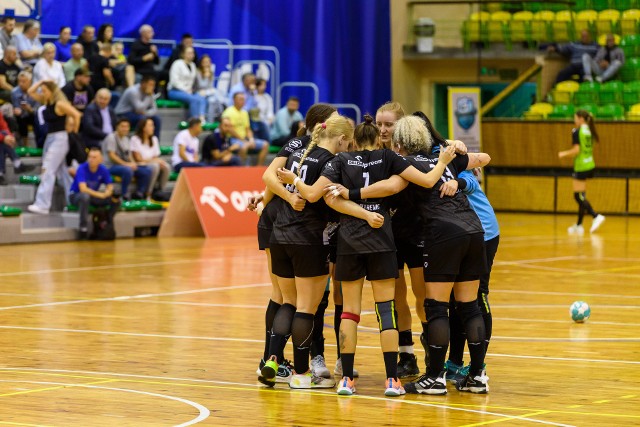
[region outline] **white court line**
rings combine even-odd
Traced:
[[[596,294],[574,293],[561,292],[541,291],[512,290],[502,289],[497,289],[495,290],[491,289],[490,292],[493,293],[509,293],[518,294],[541,295],[573,296],[596,297],[610,298],[623,299],[640,299],[640,295],[629,295],[607,294]]]
[[[524,322],[531,323],[557,323],[566,324],[569,322],[565,320],[537,319],[535,318],[516,318],[500,317],[492,316],[493,320],[508,321]],[[621,322],[617,322],[597,321],[589,320],[587,324],[603,325],[626,326],[635,327],[639,327],[640,323]]]
[[[407,400],[403,400],[360,395],[355,395],[350,397],[350,399],[372,400],[397,403],[402,403],[433,408],[487,415],[491,415],[503,418],[526,421],[530,422],[563,427],[575,427],[575,426],[514,415],[510,415],[480,410],[452,407],[445,404],[432,404],[424,402]],[[175,380],[199,382],[229,385],[229,384],[250,387],[263,387],[254,384],[238,383],[231,383],[219,381],[207,380],[195,380],[178,378],[125,374],[121,374],[106,372],[76,371],[70,370],[55,370],[24,368],[0,368],[0,370],[14,371],[21,370],[28,371],[51,372],[82,373],[128,377],[154,379]],[[334,392],[324,392],[316,390],[312,391],[300,390],[296,390],[293,394],[321,394],[329,396],[334,396],[339,399],[341,398]],[[61,384],[63,383],[45,382],[19,381],[13,381],[7,380],[3,382],[18,382],[42,384]],[[183,426],[187,426],[203,420],[204,418],[198,421],[193,420],[188,424],[182,424],[178,427]],[[83,386],[90,388],[97,388],[112,389],[107,387],[91,386]],[[137,392],[133,390],[121,389],[113,389],[117,390]],[[154,393],[140,392],[138,393],[154,395]],[[172,398],[171,396],[157,395],[163,397]],[[177,400],[180,398],[173,398]]]
[[[92,385],[87,385],[71,383],[65,383],[42,381],[7,380],[0,380],[0,382],[9,383],[22,383],[31,384],[52,385],[56,385],[68,387],[77,387],[94,389],[98,389],[131,393],[140,394],[172,400],[184,403],[197,409],[199,413],[199,416],[185,423],[181,423],[176,427],[186,427],[203,421],[210,416],[210,411],[205,407],[195,402],[177,397],[161,394],[130,389],[126,389]]]
[[[216,337],[189,336],[158,334],[148,334],[124,332],[106,331],[87,330],[52,328],[44,328],[16,326],[0,325],[0,329],[8,329],[54,332],[95,334],[102,335],[126,336],[177,339],[186,339],[210,341],[253,343],[264,345],[264,340],[238,338]],[[488,353],[487,356],[502,357],[523,358],[527,359],[550,360],[583,361],[598,363],[640,364],[640,361],[613,360],[595,359],[561,358],[542,356],[532,356],[512,355]],[[380,346],[375,346],[357,345],[361,349],[370,349],[379,350]],[[336,347],[336,344],[325,343],[325,346]],[[422,351],[419,348],[415,351]],[[371,328],[377,330],[377,328]]]
[[[528,259],[521,260],[505,261],[495,261],[493,265],[501,265],[522,264],[534,263],[547,262],[553,262],[558,261],[571,260],[580,259],[580,256],[563,256],[561,257],[550,257],[546,258]]]
[[[134,264],[122,264],[85,267],[78,267],[59,269],[33,270],[27,271],[10,272],[0,273],[0,277],[6,277],[28,275],[74,272],[101,270],[117,269],[122,268],[134,268],[167,265],[185,264],[204,261],[204,259],[194,259],[192,260],[186,260],[164,261],[144,263]]]

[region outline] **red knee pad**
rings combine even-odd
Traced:
[[[361,322],[360,321],[360,316],[356,314],[347,312],[343,312],[341,315],[341,319],[346,320],[346,319],[351,320],[357,323]]]

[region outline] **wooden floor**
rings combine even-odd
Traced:
[[[384,370],[368,287],[356,361],[360,374],[357,397],[338,397],[333,390],[322,392],[291,391],[281,384],[274,390],[264,389],[256,380],[255,370],[263,349],[264,311],[270,292],[264,254],[258,251],[254,239],[135,239],[104,243],[95,242],[0,246],[0,425],[32,426],[211,425],[359,425],[416,426],[433,425],[472,426],[502,424],[506,426],[547,425],[640,426],[640,218],[609,217],[598,235],[577,237],[565,234],[574,216],[514,215],[499,215],[503,233],[491,284],[491,301],[494,314],[494,334],[487,359],[491,393],[483,396],[458,393],[453,387],[445,397],[409,396],[385,399],[383,392]],[[592,307],[592,318],[585,324],[573,324],[567,310],[574,300],[586,300]],[[335,361],[332,305],[326,319],[327,360],[332,365]]]

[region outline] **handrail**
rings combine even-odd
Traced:
[[[271,76],[275,76],[276,72],[275,68],[275,64],[271,61],[265,60],[242,60],[235,64],[233,69],[240,68],[244,64],[266,64],[269,68],[271,72]],[[275,78],[270,78],[271,89],[270,93],[273,94],[276,92],[277,88],[275,84]]]
[[[355,111],[356,115],[356,124],[360,123],[361,121],[361,111],[359,107],[355,104],[351,103],[331,103],[334,107],[339,108],[345,108],[352,109]]]
[[[315,83],[311,82],[286,82],[279,85],[277,93],[277,99],[280,100],[281,98],[282,89],[285,87],[309,87],[313,89],[314,93],[314,104],[319,102],[319,92],[320,94],[319,88]],[[280,103],[277,103],[278,108],[280,108]]]

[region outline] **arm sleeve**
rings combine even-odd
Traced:
[[[460,172],[461,172],[466,170],[468,166],[469,162],[469,158],[467,154],[463,155],[459,155],[451,162],[453,163],[455,168],[459,176]]]
[[[154,158],[160,157],[161,155],[160,147],[158,138],[154,136],[152,137],[153,151]]]
[[[393,175],[398,175],[405,171],[409,166],[411,166],[409,162],[405,158],[394,152],[390,150],[386,150],[387,154],[387,159],[384,160],[389,159],[391,163],[390,174]]]
[[[102,179],[106,185],[113,183],[112,182],[112,181],[110,173],[108,169],[102,165],[101,164],[100,171],[101,171]]]
[[[324,168],[322,172],[322,175],[331,181],[337,183],[341,182],[341,174],[342,160],[339,156],[335,156],[332,160],[326,163]]]
[[[82,129],[84,134],[90,137],[101,140],[105,138],[107,134],[103,132],[101,127],[97,125],[96,119],[96,115],[93,110],[86,111],[82,118]]]
[[[84,167],[79,167],[77,170],[75,178],[75,182],[79,184],[80,183],[85,183],[87,182],[86,175],[86,168]]]
[[[11,135],[12,135],[7,123],[4,118],[2,114],[0,114],[0,142],[3,142],[5,137]],[[2,160],[4,163],[4,158]]]
[[[141,48],[139,41],[136,40],[131,46],[129,55],[128,59],[128,63],[132,65],[137,68],[145,63],[142,59]]]
[[[466,194],[473,194],[479,187],[479,183],[471,171],[462,171],[457,179],[459,186],[457,187]]]
[[[579,129],[575,128],[577,129],[573,129],[572,134],[572,144],[574,145],[578,145],[580,144],[579,135]]]
[[[603,48],[599,48],[594,58],[595,62],[597,63],[603,60],[606,55],[606,50],[603,46]]]

